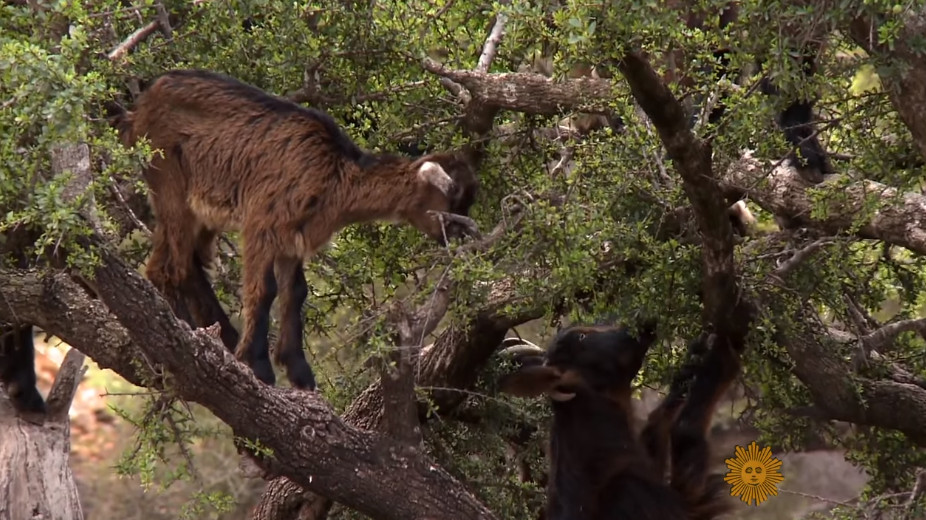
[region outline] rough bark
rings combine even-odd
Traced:
[[[607,113],[612,86],[611,81],[591,78],[573,79],[565,81],[555,81],[540,74],[532,73],[489,73],[477,70],[470,71],[449,69],[431,59],[425,59],[422,64],[425,70],[458,83],[467,89],[473,97],[498,108],[530,114],[554,116],[570,110],[594,113]]]
[[[863,16],[854,19],[849,26],[848,34],[856,43],[882,62],[886,68],[893,69],[881,75],[882,84],[899,116],[910,131],[916,143],[922,158],[926,158],[926,56],[922,52],[920,43],[926,28],[926,7],[920,5],[908,9],[902,17],[903,24],[896,38],[890,44],[878,42],[880,21],[873,17]]]
[[[391,519],[428,518],[494,518],[461,484],[425,457],[404,455],[396,443],[379,434],[361,431],[344,424],[317,394],[263,385],[205,330],[192,331],[172,314],[169,307],[146,280],[100,244],[102,263],[95,271],[95,284],[102,302],[93,301],[65,274],[0,268],[0,281],[11,304],[0,309],[0,318],[10,319],[14,311],[21,319],[47,325],[46,329],[119,374],[138,374],[140,370],[166,374],[169,387],[183,398],[200,403],[233,428],[235,435],[257,442],[271,449],[273,454],[255,461],[269,475],[286,476],[304,488],[319,492],[375,518]],[[62,316],[50,311],[33,298],[51,287],[70,301]],[[75,323],[86,324],[82,334],[74,334]],[[91,329],[106,331],[107,337],[102,338]]]
[[[4,393],[0,389],[0,520],[83,520],[83,514],[75,480],[70,469],[69,408],[85,369],[83,365],[85,356],[73,348],[67,354],[61,366],[47,400],[47,414],[36,423],[16,414]]]
[[[684,191],[691,202],[702,240],[702,285],[704,310],[703,315],[705,327],[726,338],[741,351],[752,320],[752,307],[750,302],[742,297],[734,261],[733,229],[726,215],[727,204],[713,168],[711,143],[697,137],[690,129],[686,111],[643,55],[633,51],[627,53],[618,63],[618,67],[630,86],[632,94],[654,125],[667,152],[683,181]]]
[[[806,190],[808,185],[793,168],[755,159],[747,154],[728,169],[722,179],[724,189],[731,194],[747,193],[752,201],[775,215],[784,216],[805,226],[823,230],[832,234],[846,233],[859,225],[853,232],[860,238],[881,240],[890,244],[900,246],[921,254],[926,254],[926,196],[918,193],[906,193],[875,181],[861,180],[846,185],[834,184],[835,180],[813,187],[834,198],[822,216],[810,217],[814,204]]]

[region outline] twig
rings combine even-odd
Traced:
[[[151,230],[139,219],[125,199],[114,178],[110,175],[110,190],[116,199],[124,208],[133,224],[139,229],[143,231],[146,236],[151,236]]]
[[[149,23],[134,32],[115,48],[107,54],[107,58],[111,61],[115,61],[120,59],[131,50],[160,28],[160,24],[157,20]]]
[[[507,21],[507,16],[503,13],[498,13],[493,27],[486,41],[475,70],[480,72],[487,73],[491,64],[497,53],[499,44],[503,35],[505,25]]]
[[[811,243],[797,251],[787,260],[783,262],[773,271],[772,276],[776,277],[780,280],[783,280],[801,264],[807,260],[818,250],[825,245],[832,243],[834,239],[828,238],[821,238]]]
[[[865,344],[868,349],[883,352],[886,347],[899,335],[905,332],[913,331],[926,336],[926,318],[920,319],[911,319],[899,321],[885,325],[874,331],[862,337],[861,341]]]

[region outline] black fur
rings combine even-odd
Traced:
[[[693,341],[689,348],[690,356],[674,379],[668,396],[650,416],[646,427],[638,438],[633,432],[630,397],[632,381],[641,367],[646,353],[655,340],[654,327],[647,327],[636,337],[623,328],[578,326],[568,328],[559,334],[541,360],[522,360],[518,369],[500,380],[502,391],[524,396],[536,395],[541,387],[552,394],[553,422],[551,430],[551,476],[548,488],[547,520],[709,520],[730,509],[725,499],[720,476],[708,474],[709,447],[706,437],[716,403],[738,372],[739,358],[727,344],[703,337]],[[671,456],[671,476],[667,483],[665,472]],[[569,400],[554,397],[565,393],[575,395]]]
[[[14,407],[18,412],[45,413],[46,409],[44,400],[36,387],[37,380],[35,371],[33,329],[31,325],[11,324],[2,324],[0,328],[0,380],[11,400]]]

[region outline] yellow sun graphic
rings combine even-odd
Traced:
[[[724,479],[726,483],[731,484],[731,496],[738,497],[747,504],[751,504],[754,500],[756,506],[765,501],[772,495],[778,495],[777,485],[783,481],[783,476],[779,471],[783,462],[772,456],[770,447],[767,446],[760,451],[756,442],[752,442],[746,450],[741,446],[736,446],[734,458],[726,459],[725,462],[729,470]]]

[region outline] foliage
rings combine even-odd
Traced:
[[[5,3],[0,10],[0,158],[0,233],[22,226],[40,230],[29,254],[63,247],[77,263],[82,258],[79,238],[91,232],[79,214],[88,198],[63,199],[69,172],[51,172],[50,151],[62,143],[85,142],[91,149],[94,177],[91,188],[105,232],[119,235],[113,188],[141,190],[138,169],[154,152],[143,145],[127,151],[107,124],[103,106],[112,99],[126,101],[129,79],[149,80],[169,68],[198,67],[221,71],[280,95],[297,91],[317,80],[315,105],[330,112],[362,146],[385,150],[412,138],[436,150],[465,142],[457,125],[461,111],[439,83],[417,65],[422,56],[438,57],[449,68],[472,69],[497,11],[510,19],[492,71],[514,71],[553,46],[554,78],[567,77],[575,63],[608,64],[632,44],[654,54],[671,47],[688,52],[693,86],[672,88],[697,109],[718,86],[729,92],[727,116],[719,128],[699,123],[698,134],[712,139],[716,169],[726,168],[748,147],[762,157],[780,157],[785,146],[773,123],[778,101],[755,94],[756,74],[734,88],[732,77],[716,81],[707,65],[715,62],[714,48],[736,42],[731,63],[750,67],[762,55],[769,73],[787,95],[818,93],[828,149],[846,156],[844,183],[863,177],[906,190],[918,189],[923,167],[900,161],[914,155],[912,139],[879,83],[879,76],[897,73],[862,54],[846,37],[837,35],[820,60],[822,73],[809,80],[796,71],[780,28],[807,19],[834,26],[863,11],[883,17],[879,41],[891,46],[906,4],[882,1],[848,2],[822,13],[798,2],[739,2],[743,23],[727,30],[687,28],[673,11],[635,0],[622,9],[603,9],[595,3],[566,2],[558,7],[522,0],[495,5],[447,1],[332,2],[257,0],[163,3],[174,23],[172,40],[155,35],[119,61],[105,55],[136,28],[156,18],[158,3],[148,0],[134,5],[107,1],[46,3],[37,15],[28,6]],[[691,338],[699,328],[700,247],[688,240],[657,238],[655,231],[667,211],[688,205],[679,181],[663,182],[659,172],[672,171],[656,132],[633,108],[627,86],[617,80],[613,103],[629,131],[601,131],[571,143],[575,160],[571,174],[550,175],[548,165],[557,160],[558,144],[533,140],[526,131],[553,124],[553,118],[501,112],[495,125],[521,128],[514,141],[490,140],[480,174],[482,187],[473,215],[485,229],[504,219],[512,197],[529,200],[520,228],[477,255],[448,257],[412,229],[385,224],[350,227],[325,252],[306,264],[311,293],[306,310],[306,345],[326,398],[341,411],[379,374],[366,361],[384,352],[392,342],[383,323],[384,302],[431,294],[420,290],[446,275],[456,282],[449,320],[464,320],[488,298],[486,286],[510,278],[524,303],[543,306],[545,321],[535,333],[549,335],[546,325],[616,316],[661,316],[664,337]],[[769,273],[784,259],[779,243],[748,242],[737,250],[745,287],[777,298],[755,326],[743,379],[748,397],[742,416],[758,426],[767,440],[797,451],[820,425],[808,419],[795,420],[784,412],[812,404],[807,391],[793,376],[786,351],[775,341],[777,327],[800,309],[811,308],[829,323],[850,323],[855,304],[883,320],[921,316],[926,278],[922,259],[905,251],[840,235],[808,263],[797,269],[787,290],[767,286]],[[505,454],[507,441],[525,423],[542,430],[548,411],[542,403],[493,398],[495,368],[489,370],[462,408],[481,418],[478,424],[441,418],[427,432],[429,451],[505,518],[525,518],[541,504],[541,486],[518,481]],[[123,416],[139,426],[138,443],[117,469],[138,476],[143,486],[189,476],[182,449],[216,433],[176,404]],[[854,461],[871,473],[874,494],[910,488],[914,469],[926,463],[910,441],[894,433],[864,428],[842,439]],[[647,366],[640,383],[665,384],[684,349],[683,340],[666,340]],[[239,267],[232,234],[215,277],[223,301],[236,313]],[[888,355],[914,374],[926,374],[922,339],[908,335]],[[181,514],[192,517],[229,507],[222,498],[206,491]],[[543,468],[541,441],[536,436],[519,448],[537,473]],[[817,216],[846,202],[836,193],[816,200]],[[125,249],[127,257],[140,267],[145,243],[143,233],[139,250]],[[726,2],[702,0],[706,12]],[[853,347],[840,344],[840,354],[850,360]],[[771,215],[758,215],[770,227]]]

